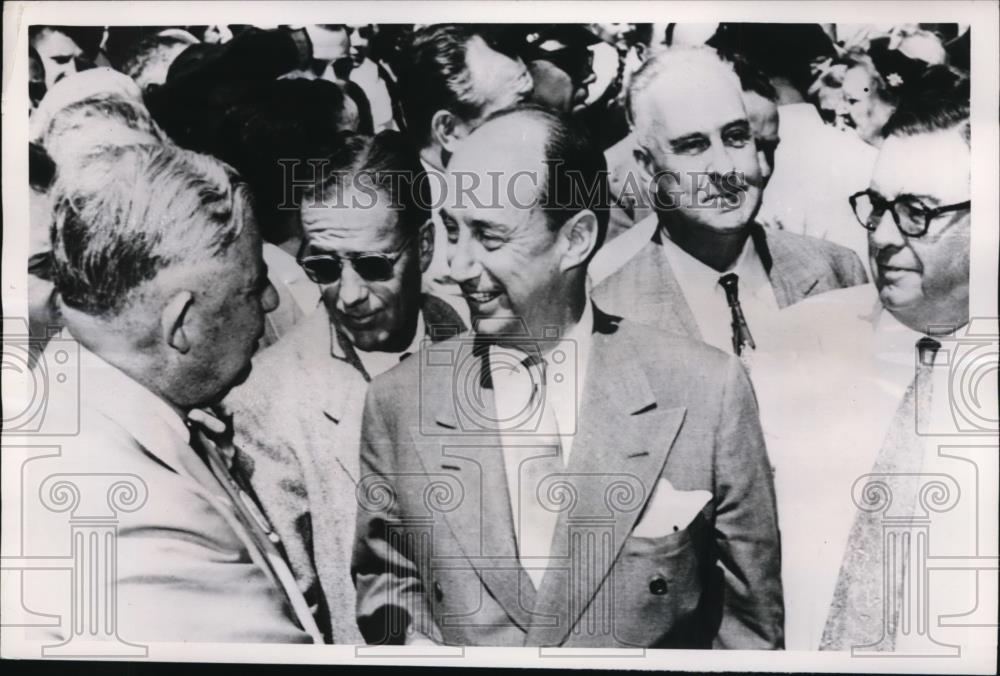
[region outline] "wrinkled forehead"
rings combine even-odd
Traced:
[[[310,248],[335,250],[339,252],[362,251],[376,251],[393,248],[402,237],[399,226],[399,210],[393,209],[389,196],[382,191],[368,186],[356,189],[348,186],[340,190],[331,187],[325,200],[312,204],[305,202],[301,210],[301,219],[304,237]]]
[[[953,129],[909,136],[892,135],[884,140],[873,171],[871,187],[885,198],[892,199],[902,194],[931,197],[944,205],[968,200],[970,195],[970,150],[957,126]]]
[[[747,119],[746,111],[737,81],[707,70],[695,68],[686,69],[679,65],[662,73],[649,83],[639,95],[635,105],[636,126],[645,132],[671,139],[695,133],[709,134],[736,120]]]

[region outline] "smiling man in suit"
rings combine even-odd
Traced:
[[[460,189],[443,206],[451,276],[460,283],[474,319],[474,332],[432,345],[370,385],[362,430],[362,469],[353,571],[358,590],[358,623],[368,642],[511,646],[774,648],[783,646],[779,548],[772,481],[751,388],[738,360],[693,340],[670,336],[607,314],[591,303],[586,292],[586,266],[602,240],[608,223],[604,158],[581,129],[549,112],[531,106],[498,113],[473,132],[453,157],[449,172]]]
[[[618,270],[603,280],[595,279],[594,298],[611,311],[663,330],[693,337],[738,355],[755,348],[778,310],[823,291],[865,283],[867,279],[862,264],[850,250],[831,243],[781,231],[765,229],[754,221],[770,167],[762,167],[737,74],[712,50],[706,47],[671,50],[650,58],[633,77],[627,105],[637,141],[636,159],[651,182],[655,213],[647,218],[656,222],[652,237],[628,262],[600,260],[600,269]],[[646,222],[633,227],[645,229],[652,223]]]

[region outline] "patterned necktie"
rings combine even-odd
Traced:
[[[850,532],[820,645],[820,650],[846,650],[857,647],[878,645],[879,650],[894,651],[902,599],[906,557],[901,555],[887,557],[883,533],[885,511],[858,510]],[[924,453],[921,439],[916,432],[916,421],[926,418],[930,410],[933,362],[941,343],[924,336],[917,343],[919,359],[915,376],[896,411],[873,466],[872,473],[889,486],[893,516],[912,516]],[[884,599],[885,590],[892,595]]]
[[[505,446],[506,463],[517,468],[516,479],[510,488],[512,505],[515,509],[515,517],[518,557],[536,588],[540,588],[546,569],[546,560],[550,553],[553,535],[559,512],[553,507],[559,500],[549,495],[565,470],[557,421],[547,394],[545,361],[537,355],[531,355],[521,361],[531,377],[531,390],[529,406],[538,411],[534,433],[522,438],[525,443],[514,443],[515,438]]]
[[[738,293],[738,275],[734,273],[728,273],[719,278],[719,283],[725,291],[727,301],[731,311],[732,327],[733,337],[732,335],[733,348],[736,355],[741,355],[745,347],[752,349],[756,347],[748,326],[740,305]]]

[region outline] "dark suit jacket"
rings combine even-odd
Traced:
[[[784,308],[811,296],[835,289],[867,283],[865,270],[857,255],[847,248],[823,240],[779,230],[767,229],[755,223],[751,225],[751,235],[757,252],[769,277],[779,307]],[[628,319],[672,333],[701,338],[695,318],[685,299],[679,283],[668,263],[658,236],[654,237],[627,263],[593,289],[593,299],[602,306]]]
[[[466,401],[467,370],[478,363],[468,334],[440,343],[373,381],[367,396],[362,432],[362,473],[352,575],[356,580],[359,626],[368,642],[402,642],[407,628],[446,644],[501,646],[674,647],[763,649],[783,646],[783,605],[780,578],[780,556],[771,470],[763,443],[754,396],[742,366],[736,359],[697,341],[673,337],[595,310],[595,327],[572,453],[561,482],[568,500],[554,531],[551,563],[538,590],[518,562],[499,431],[480,424],[493,410],[492,389],[482,388]],[[674,516],[652,495],[668,481],[679,495],[706,501],[678,527],[651,538],[632,534],[637,522],[669,524]],[[480,401],[487,416],[470,416],[468,407]]]

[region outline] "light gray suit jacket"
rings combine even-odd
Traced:
[[[826,291],[867,283],[867,275],[857,255],[847,248],[822,240],[779,230],[767,229],[755,223],[750,226],[753,243],[768,275],[779,307],[783,308]],[[678,281],[665,256],[657,231],[649,242],[629,261],[595,287],[592,294],[595,302],[627,319],[651,326],[667,332],[701,339],[700,331]]]
[[[351,345],[338,339],[325,310],[321,307],[274,345],[256,356],[250,378],[227,397],[226,406],[233,414],[237,445],[252,462],[251,483],[283,545],[293,571],[308,598],[322,597],[326,607],[317,612],[330,641],[340,644],[363,644],[354,618],[355,595],[349,572],[356,507],[355,491],[359,475],[360,429],[368,377],[359,370]],[[422,307],[427,336],[432,340],[464,330],[464,324],[444,301],[425,294]],[[314,594],[318,585],[322,594]]]
[[[30,525],[23,534],[24,551],[34,556],[65,556],[74,550],[71,519],[116,516],[104,523],[115,532],[116,560],[107,568],[114,574],[112,600],[116,602],[118,636],[127,641],[197,641],[255,643],[312,642],[286,600],[301,593],[290,584],[287,589],[273,573],[265,554],[235,512],[223,487],[189,443],[188,431],[166,406],[151,406],[156,396],[81,347],[79,363],[69,360],[79,392],[63,387],[49,403],[45,424],[56,430],[68,428],[58,418],[79,415],[79,435],[53,438],[52,456],[27,463],[22,474],[23,523]],[[72,633],[73,616],[103,602],[104,579],[96,582],[83,608],[71,608],[70,574],[48,577],[27,584],[49,597],[43,602],[26,595],[25,603],[37,611],[62,615],[64,624],[44,631],[66,640]],[[47,363],[58,364],[53,354],[71,343],[67,339],[50,342]],[[73,490],[56,493],[61,483],[79,487]],[[90,569],[97,580],[103,561]],[[54,501],[64,507],[57,513],[50,508]]]
[[[554,531],[552,561],[538,590],[519,563],[499,430],[481,425],[494,409],[492,390],[484,386],[465,401],[467,379],[455,374],[476,358],[467,334],[433,347],[373,381],[369,389],[362,432],[362,475],[353,571],[358,589],[358,623],[368,642],[404,642],[410,630],[455,645],[723,648],[767,649],[783,646],[783,611],[778,534],[772,480],[751,388],[740,362],[712,347],[605,315],[595,309],[595,327],[572,455],[554,490],[567,498]],[[642,538],[632,532],[637,523],[645,520],[667,526],[665,532]],[[470,417],[468,407],[481,400],[484,417]],[[685,503],[695,508],[682,517],[677,510]],[[676,499],[658,500],[657,490]]]

